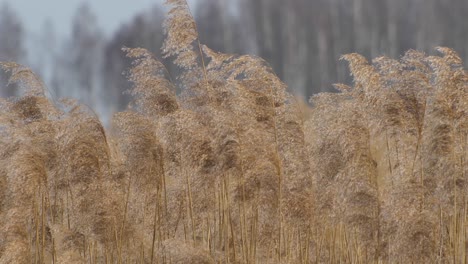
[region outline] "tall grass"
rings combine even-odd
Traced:
[[[412,263],[466,263],[467,213],[466,209],[468,78],[456,53],[448,48],[437,48],[443,56],[430,56],[410,50],[399,60],[382,57],[370,62],[358,54],[344,55],[355,81],[352,86],[338,84],[339,94],[319,94],[311,99],[312,108],[300,105],[262,59],[256,57],[220,54],[199,43],[196,25],[185,1],[168,1],[172,8],[165,25],[167,36],[163,51],[180,69],[180,76],[170,76],[163,65],[146,50],[127,48],[122,49],[134,62],[127,75],[133,86],[130,93],[134,98],[126,111],[113,115],[111,127],[105,129],[91,109],[72,100],[53,100],[46,96],[46,88],[28,68],[12,63],[3,63],[2,67],[11,73],[11,82],[19,82],[26,92],[18,98],[0,99],[0,263]]]

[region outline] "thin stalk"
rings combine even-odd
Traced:
[[[38,249],[39,245],[39,217],[37,196],[38,195],[34,194],[34,215],[35,233],[35,251],[34,249],[35,254],[34,259],[34,263],[36,263],[40,262],[40,254]]]
[[[271,100],[271,104],[273,116],[274,134],[275,146],[276,144],[275,153],[278,164],[276,164],[277,168],[278,180],[278,216],[279,222],[278,241],[278,245],[279,251],[278,260],[281,264],[281,249],[282,243],[281,239],[282,219],[281,214],[282,216],[282,182],[283,178],[282,171],[282,164],[279,147],[278,133],[277,122],[276,117],[277,117],[274,100],[274,95],[272,87],[271,88],[271,84],[269,88]]]
[[[129,178],[129,180],[127,190],[127,195],[125,203],[124,213],[121,227],[120,231],[118,244],[119,250],[119,255],[118,262],[119,264],[122,263],[122,241],[123,233],[126,221],[127,214],[129,201],[130,193],[131,182],[131,178]]]
[[[167,227],[168,213],[168,201],[167,197],[166,178],[166,173],[164,163],[164,149],[162,149],[161,153],[162,159],[161,157],[162,182],[164,194],[164,205],[165,211],[164,218],[166,221],[165,223]],[[167,235],[169,238],[169,228],[165,228],[167,229]]]
[[[158,205],[156,202],[155,207],[154,213],[153,226],[152,242],[151,257],[151,263],[153,263],[154,257],[154,249],[156,237],[156,227],[157,219],[158,209]]]
[[[392,167],[390,151],[388,136],[388,133],[386,129],[385,131],[386,141],[387,155],[389,168],[390,176],[393,176],[393,172]],[[392,183],[393,185],[393,181],[392,179]],[[393,177],[389,177],[392,178],[393,180]]]
[[[193,204],[191,186],[190,181],[190,177],[188,173],[186,171],[186,181],[188,193],[187,193],[189,204],[189,214],[191,222],[192,232],[192,240],[195,241],[195,227],[193,215]]]
[[[44,212],[45,208],[45,204],[44,197],[41,193],[42,203],[41,208],[42,206],[41,215],[41,229],[42,237],[41,254],[41,263],[44,263],[45,256],[44,252],[45,244],[45,214]]]

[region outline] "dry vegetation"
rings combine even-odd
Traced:
[[[30,70],[14,63],[2,63],[3,68],[11,73],[11,80],[26,90],[21,97],[0,100],[0,263],[412,263],[466,263],[468,238],[467,185],[468,77],[457,54],[448,48],[437,48],[443,56],[428,56],[416,51],[408,51],[399,61],[383,57],[370,62],[358,54],[344,55],[354,78],[354,86],[336,85],[342,92],[337,94],[321,94],[312,98],[313,109],[302,106],[286,92],[286,88],[261,58],[220,54],[199,43],[196,26],[185,1],[171,0],[172,9],[166,22],[167,37],[163,50],[181,70],[180,76],[172,80],[163,65],[144,49],[123,49],[134,62],[127,76],[134,85],[130,92],[134,99],[127,111],[115,114],[110,128],[106,131],[92,110],[72,100],[53,101],[45,95],[46,89]],[[175,94],[176,87],[182,87],[183,93]]]

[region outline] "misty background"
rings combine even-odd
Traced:
[[[433,54],[435,46],[446,46],[455,49],[466,62],[468,54],[468,24],[464,21],[468,12],[468,1],[464,0],[191,0],[189,4],[197,22],[201,42],[218,51],[229,53],[258,55],[268,61],[279,77],[288,84],[290,91],[306,99],[315,93],[334,91],[331,84],[341,82],[350,83],[350,78],[346,63],[339,61],[340,55],[357,51],[369,59],[384,55],[398,59],[407,49],[417,49]],[[0,1],[0,61],[15,61],[30,67],[41,77],[54,98],[73,97],[88,105],[98,113],[105,122],[113,112],[125,109],[130,97],[124,93],[131,85],[122,74],[131,65],[121,50],[122,46],[147,48],[159,58],[164,35],[162,25],[167,9],[161,1],[143,0],[123,1],[100,0],[87,3],[76,0],[46,0],[42,1],[24,0]],[[6,86],[6,75],[0,75],[0,97],[14,96],[17,92],[15,86]],[[171,70],[171,64],[166,62],[167,67]]]

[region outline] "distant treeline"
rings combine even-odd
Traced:
[[[196,18],[201,41],[216,50],[230,53],[255,54],[267,60],[280,78],[286,82],[292,91],[307,98],[320,91],[333,91],[332,84],[338,82],[350,82],[349,73],[344,63],[339,61],[340,56],[352,52],[357,52],[369,58],[384,55],[397,58],[406,50],[413,49],[432,52],[435,46],[452,46],[466,62],[468,54],[468,25],[465,21],[465,16],[468,12],[468,1],[464,0],[237,0],[198,0],[191,10]],[[163,26],[164,8],[159,5],[137,15],[130,21],[124,24],[109,38],[104,35],[91,8],[84,3],[76,12],[71,29],[71,37],[64,43],[58,43],[51,28],[46,26],[39,39],[38,45],[45,50],[38,61],[28,62],[25,54],[24,31],[21,22],[12,9],[5,5],[0,9],[0,35],[9,37],[0,37],[0,59],[18,61],[30,65],[41,74],[44,69],[49,69],[50,75],[43,78],[57,97],[72,96],[93,107],[100,115],[107,116],[115,110],[120,110],[127,105],[129,97],[123,93],[131,86],[122,74],[130,65],[121,50],[122,46],[145,48],[158,55],[164,37]],[[15,90],[2,88],[0,95],[6,96],[13,95]],[[173,66],[167,65],[171,72]]]

